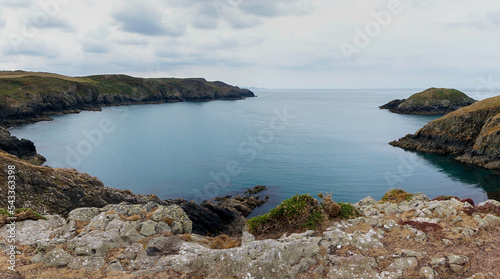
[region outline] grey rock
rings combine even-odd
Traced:
[[[448,258],[450,264],[463,265],[467,263],[469,258],[461,256],[457,255],[449,255]]]
[[[148,256],[169,255],[178,253],[182,245],[182,241],[177,238],[173,237],[165,237],[161,236],[153,238],[149,241],[145,250]]]
[[[160,234],[167,233],[171,233],[171,227],[166,223],[162,221],[161,221],[157,223],[156,228],[156,233]]]
[[[63,267],[67,265],[73,258],[72,256],[62,249],[58,248],[56,248],[43,255],[40,262],[48,266]]]
[[[453,272],[459,275],[463,274],[465,271],[464,267],[462,265],[454,264],[450,264],[450,267]]]
[[[137,230],[135,226],[130,222],[125,222],[125,223],[120,231],[120,238],[124,241],[130,243],[138,242],[144,238],[144,236],[140,235]]]
[[[482,202],[477,205],[478,207],[483,206],[488,204],[492,204],[496,206],[500,206],[500,202],[495,200],[490,199],[484,202]]]
[[[242,235],[241,242],[243,246],[246,243],[251,242],[256,240],[255,236],[250,233],[245,229],[244,228]]]
[[[31,245],[41,241],[49,241],[51,237],[56,235],[59,229],[63,227],[66,223],[64,219],[57,215],[47,215],[45,220],[42,219],[38,220],[25,220],[16,222],[16,239],[19,245]],[[8,235],[9,226],[2,226],[0,229],[0,235],[4,236]]]
[[[109,222],[105,229],[106,230],[110,230],[114,229],[121,230],[123,227],[125,223],[119,219],[113,219],[113,220]]]
[[[68,265],[69,268],[76,269],[99,270],[104,266],[105,262],[103,258],[99,257],[93,257],[85,256],[83,257],[77,257],[72,260]]]
[[[123,271],[123,267],[121,263],[119,261],[115,260],[115,261],[110,262],[106,268],[107,272],[119,271]]]
[[[416,258],[414,257],[409,257],[407,258],[399,258],[397,259],[392,263],[388,266],[388,269],[393,270],[405,270],[409,268],[413,268],[417,266],[418,264],[418,262]]]
[[[187,233],[192,233],[192,222],[184,211],[180,206],[176,205],[169,206],[159,206],[157,210],[151,215],[151,220],[158,222],[163,221],[165,217],[173,222],[172,227],[172,232],[176,234]]]
[[[91,228],[99,230],[105,230],[109,223],[113,221],[114,220],[118,220],[119,218],[117,214],[113,214],[111,215],[104,212],[96,216],[91,219],[90,222],[86,227],[90,229]]]
[[[436,271],[429,267],[424,267],[420,270],[420,274],[426,279],[437,279],[438,277],[438,273]]]
[[[68,243],[73,243],[75,250],[79,247],[88,247],[90,250],[90,254],[94,256],[105,256],[108,249],[121,248],[126,247],[126,242],[123,241],[120,236],[118,230],[114,230],[106,231],[92,231],[82,236],[76,237]]]
[[[473,236],[476,232],[476,231],[469,226],[467,226],[462,232],[463,236],[467,238],[469,238]]]
[[[143,245],[139,243],[133,243],[133,244],[126,248],[117,258],[120,259],[125,259],[134,260],[140,252],[144,250]]]
[[[75,250],[75,255],[80,256],[91,256],[95,255],[96,251],[91,248],[87,246],[83,246],[79,247],[76,247]]]
[[[374,268],[376,267],[376,263],[375,259],[366,257],[359,255],[355,255],[347,258],[341,257],[333,257],[330,259],[334,264],[329,270],[327,274],[327,278],[337,279],[338,278],[346,279],[357,278],[377,278],[377,272]]]
[[[438,257],[434,257],[433,259],[432,257],[430,264],[433,266],[444,266],[446,263],[446,259],[444,258]]]
[[[424,242],[427,240],[427,236],[423,231],[417,230],[416,235],[415,233],[415,238],[417,241]]]
[[[402,250],[402,253],[400,253],[404,256],[402,257],[422,257],[423,255],[423,253],[417,251],[409,250]]]
[[[69,214],[67,220],[82,221],[89,221],[100,213],[100,210],[96,208],[79,208],[72,210]]]
[[[442,239],[444,245],[447,246],[451,246],[453,242],[451,240],[447,239]]]
[[[377,201],[370,196],[368,196],[354,204],[355,207],[364,207],[373,205],[377,204]]]
[[[157,222],[151,221],[153,220],[149,220],[142,223],[140,231],[140,234],[146,236],[150,236],[156,234],[156,230]]]

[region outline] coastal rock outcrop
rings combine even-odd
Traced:
[[[32,141],[25,139],[20,140],[16,137],[12,136],[8,130],[0,126],[0,150],[3,150],[10,154],[17,156],[21,159],[29,161],[34,164],[39,165],[46,161],[44,157],[38,154],[37,154],[35,145]]]
[[[500,96],[484,100],[450,113],[440,118],[430,122],[414,134],[410,134],[396,141],[390,142],[391,145],[407,149],[425,152],[429,152],[448,155],[455,155],[459,156],[457,160],[491,169],[500,169]]]
[[[454,89],[438,88],[430,88],[422,92],[414,94],[407,99],[399,99],[393,100],[384,105],[380,106],[381,109],[388,109],[392,112],[406,114],[445,114],[463,107],[473,104],[475,100],[469,97],[464,93]]]
[[[18,246],[24,258],[17,267],[19,277],[28,273],[39,278],[55,271],[59,273],[85,273],[86,277],[93,278],[97,275],[103,278],[119,275],[123,278],[242,278],[493,278],[500,270],[496,260],[500,255],[500,242],[496,236],[500,233],[500,202],[490,200],[475,206],[452,198],[448,200],[431,200],[420,193],[406,195],[410,198],[403,201],[384,202],[368,197],[353,205],[363,216],[350,219],[338,219],[322,230],[285,234],[276,239],[255,240],[246,232],[245,242],[228,248],[216,249],[212,245],[218,238],[189,234],[189,222],[178,206],[163,206],[153,203],[142,205],[113,205],[98,209],[90,208],[73,210],[66,220],[55,216],[46,216],[47,220],[23,221],[18,224],[27,231],[31,227],[43,228],[45,234],[37,238],[32,235],[20,234],[18,239],[24,245]],[[152,214],[159,212],[172,212],[162,217],[171,219],[172,226],[164,221],[155,221]],[[187,222],[185,229],[174,231],[175,222]],[[155,227],[154,234],[146,233],[145,227]],[[0,271],[0,276],[8,275],[9,271]],[[0,228],[0,238],[7,229]]]

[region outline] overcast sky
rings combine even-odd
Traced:
[[[0,5],[0,68],[4,70],[17,69],[52,72],[75,76],[106,73],[121,73],[145,77],[204,77],[210,80],[221,80],[235,85],[274,88],[420,88],[435,87],[475,88],[486,83],[500,85],[500,1],[440,0],[353,0],[126,0],[87,1],[65,0],[1,0]]]

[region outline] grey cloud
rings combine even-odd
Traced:
[[[50,28],[60,29],[68,31],[73,31],[74,29],[68,22],[56,17],[51,17],[47,23],[43,25],[39,26],[37,26],[37,28],[44,29],[52,29]]]
[[[3,55],[22,55],[38,57],[51,58],[57,57],[58,51],[49,47],[45,41],[36,39],[32,39],[31,41],[24,42],[17,47],[17,49],[13,47],[9,44],[4,44],[3,49]]]
[[[111,51],[111,47],[107,45],[104,43],[96,41],[86,41],[82,43],[82,50],[89,53],[97,53],[99,54],[108,53]]]
[[[500,11],[493,11],[482,14],[472,14],[467,17],[463,22],[455,22],[447,23],[446,26],[450,28],[462,28],[467,27],[481,30],[490,31],[495,31],[499,30],[500,26]]]
[[[119,22],[121,30],[131,33],[134,33],[149,36],[159,36],[164,35],[177,36],[181,35],[185,32],[184,28],[168,28],[168,26],[162,22],[163,14],[155,7],[149,6],[144,2],[133,2],[128,4],[116,13],[112,17]]]
[[[34,1],[28,0],[3,0],[0,4],[0,6],[11,7],[22,7],[24,8],[32,6],[32,5]]]
[[[6,23],[6,21],[4,15],[0,13],[0,28],[1,28],[5,27]]]

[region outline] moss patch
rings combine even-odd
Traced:
[[[400,203],[400,202],[412,200],[410,199],[414,196],[411,194],[403,190],[399,189],[394,189],[389,191],[381,198],[382,203],[383,202]]]

